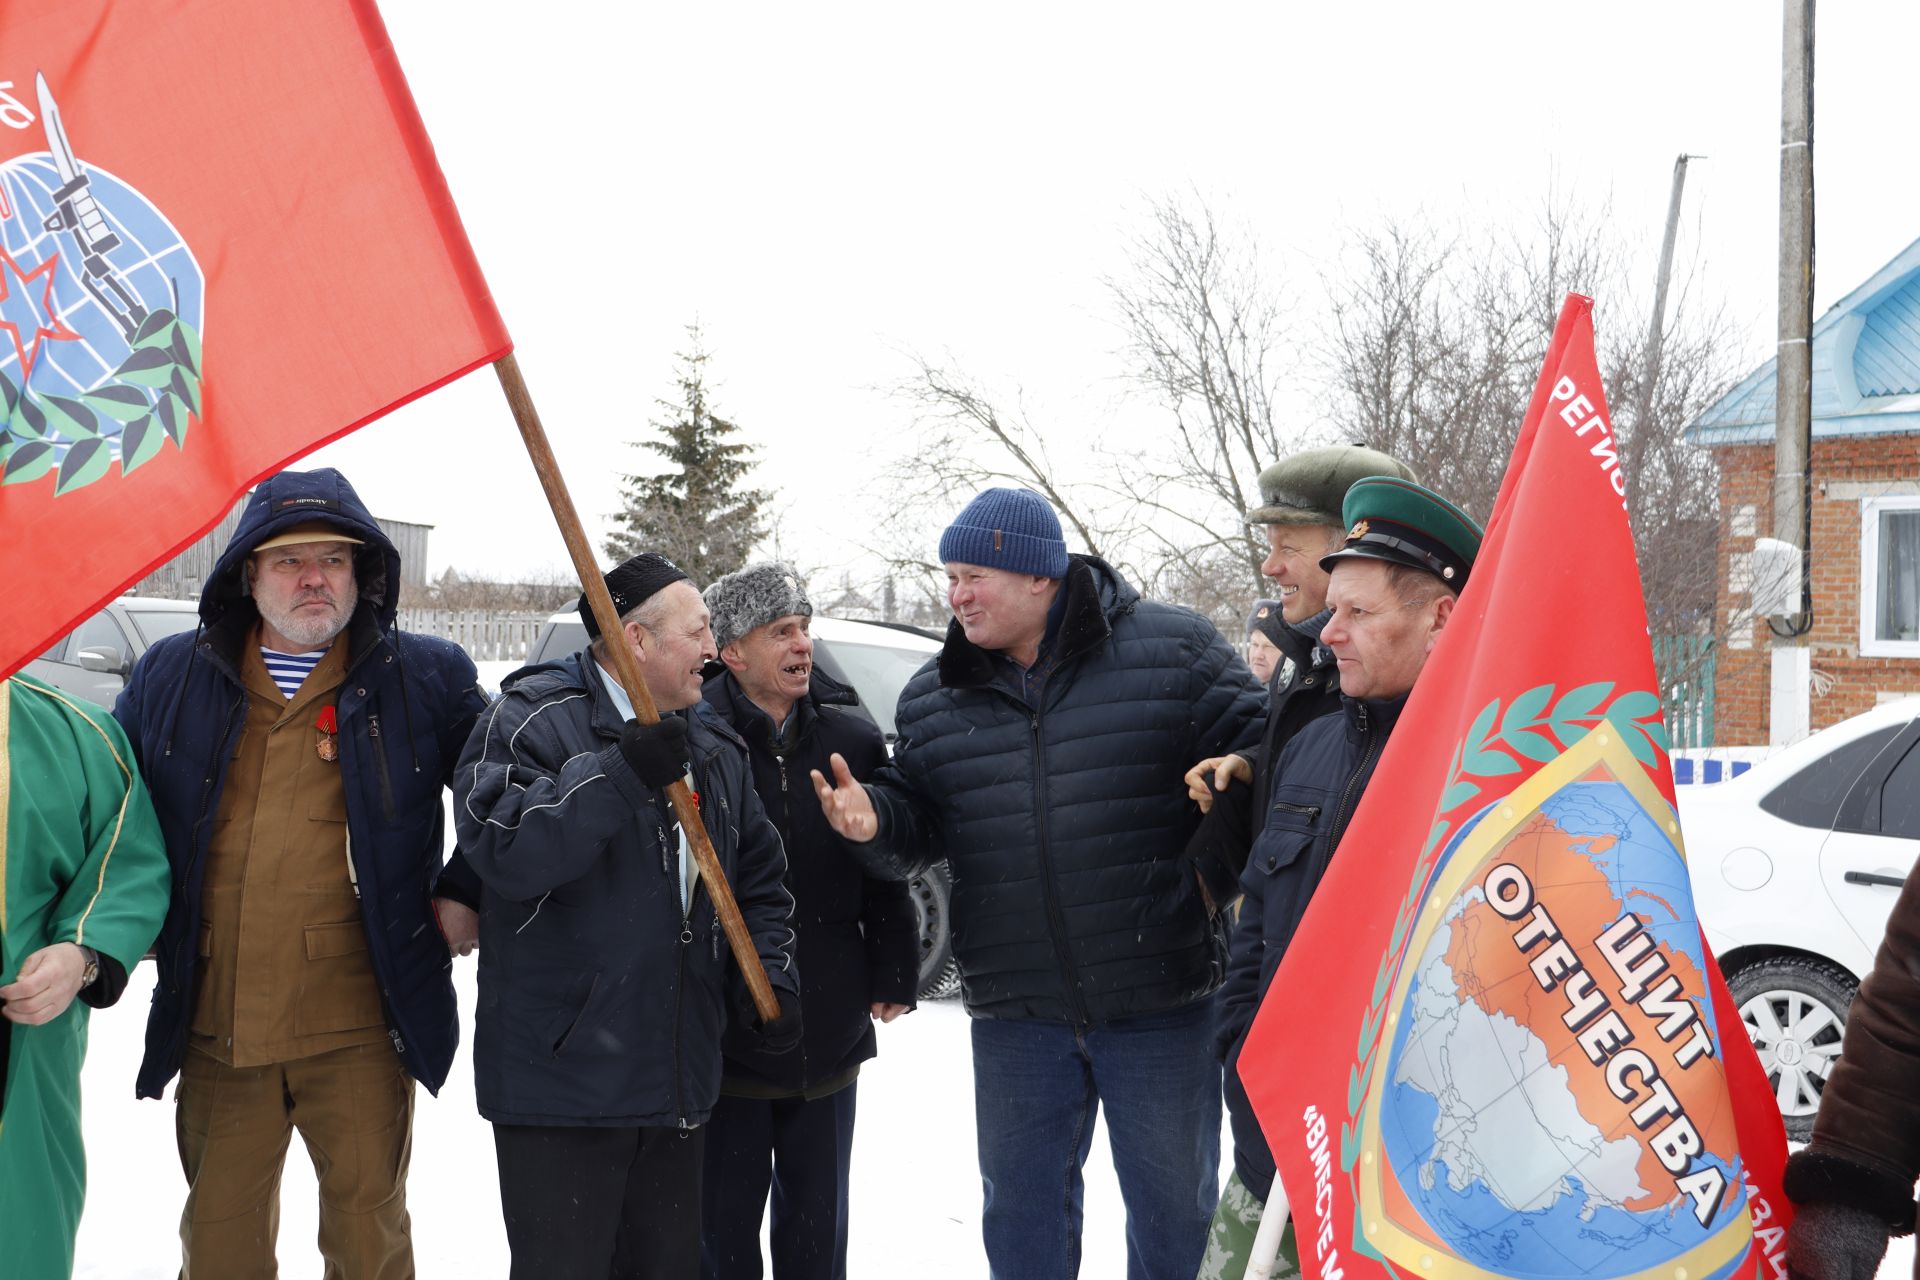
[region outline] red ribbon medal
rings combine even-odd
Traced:
[[[330,763],[337,761],[338,757],[336,709],[331,704],[321,707],[314,723],[320,738],[316,746],[317,755],[322,761]]]

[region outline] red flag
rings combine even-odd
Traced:
[[[1590,299],[1568,297],[1471,578],[1396,727],[1376,774],[1255,1019],[1239,1068],[1285,1182],[1306,1277],[1712,1277],[1784,1275],[1784,1133],[1774,1099],[1692,912],[1645,613],[1610,422],[1594,353]]]
[[[511,349],[372,0],[177,0],[64,0],[0,9],[0,514],[9,539],[0,585],[0,674],[10,673],[98,605],[212,527],[248,486],[306,452]]]

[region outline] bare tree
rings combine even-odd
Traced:
[[[1704,297],[1691,270],[1681,282],[1662,338],[1656,386],[1645,386],[1651,281],[1637,278],[1644,265],[1616,231],[1604,207],[1580,217],[1562,195],[1548,197],[1532,225],[1448,238],[1422,226],[1393,221],[1355,236],[1349,269],[1328,283],[1332,324],[1319,352],[1327,414],[1344,436],[1388,450],[1414,467],[1424,481],[1483,520],[1491,510],[1564,296],[1570,289],[1596,297],[1596,351],[1609,403],[1652,626],[1666,686],[1691,679],[1707,650],[1679,640],[1711,635],[1716,568],[1717,481],[1711,457],[1681,440],[1681,430],[1729,386],[1741,367],[1735,331],[1722,304]]]
[[[1234,618],[1243,615],[1248,594],[1259,595],[1266,542],[1245,520],[1261,469],[1300,446],[1302,432],[1281,428],[1275,416],[1284,315],[1277,287],[1263,272],[1258,246],[1249,232],[1225,233],[1205,202],[1167,198],[1151,203],[1148,229],[1131,244],[1128,274],[1106,281],[1125,336],[1122,354],[1130,384],[1169,419],[1165,448],[1114,474],[1112,482],[1128,501],[1155,518],[1142,524],[1157,553],[1154,578],[1185,585],[1180,598]]]

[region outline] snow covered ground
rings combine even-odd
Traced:
[[[880,1030],[881,1054],[861,1074],[849,1269],[853,1277],[979,1278],[988,1275],[979,1235],[979,1183],[974,1159],[973,1104],[966,1015],[957,1000],[932,1003]],[[183,1190],[173,1135],[173,1103],[134,1102],[132,1090],[154,970],[140,965],[120,1006],[95,1016],[83,1086],[89,1162],[89,1202],[79,1237],[76,1275],[91,1280],[171,1280],[179,1265],[177,1229]],[[491,1130],[474,1109],[470,1056],[465,1043],[439,1099],[420,1093],[409,1193],[419,1271],[423,1279],[505,1277],[508,1257],[500,1216]],[[1100,1135],[1088,1171],[1084,1275],[1092,1280],[1125,1275],[1122,1204]],[[285,1168],[279,1252],[283,1276],[318,1276],[316,1190],[311,1166],[296,1137]],[[474,962],[467,959],[456,968],[456,984],[468,1033],[474,993]]]
[[[881,1054],[860,1076],[849,1273],[856,1280],[978,1280],[988,1274],[979,1236],[979,1186],[975,1163],[968,1021],[957,1000],[932,1003],[880,1030]],[[83,1088],[90,1185],[75,1274],[85,1280],[171,1280],[179,1266],[177,1227],[183,1192],[173,1136],[173,1103],[135,1103],[132,1092],[154,969],[143,963],[119,1007],[95,1015]],[[470,1057],[464,1042],[447,1085],[437,1099],[420,1094],[409,1188],[418,1268],[423,1280],[486,1280],[507,1275],[507,1254],[500,1214],[491,1133],[474,1108]],[[1083,1277],[1108,1280],[1126,1275],[1122,1207],[1101,1132],[1088,1162]],[[316,1191],[311,1167],[296,1137],[285,1168],[279,1252],[283,1275],[297,1279],[318,1275]],[[1912,1239],[1896,1243],[1879,1277],[1900,1280],[1912,1274]],[[456,987],[470,1034],[475,965],[468,959],[456,967]]]

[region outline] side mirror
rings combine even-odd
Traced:
[[[76,657],[79,667],[90,672],[125,675],[128,669],[127,661],[118,648],[110,645],[85,647],[78,651]]]

